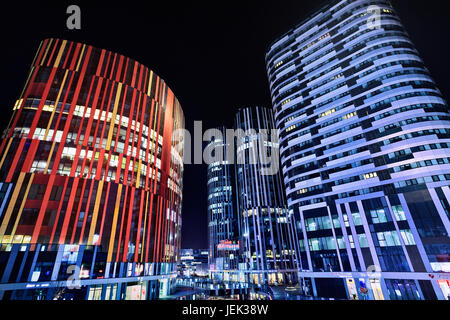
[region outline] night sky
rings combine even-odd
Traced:
[[[106,2],[98,1],[82,2],[73,0],[55,2],[35,1],[29,4],[21,1],[13,1],[2,7],[0,23],[1,30],[0,93],[0,130],[5,129],[14,103],[20,94],[36,51],[42,38],[55,37],[84,43],[123,54],[147,66],[164,79],[180,101],[186,117],[186,127],[192,131],[194,121],[203,121],[203,129],[224,125],[231,127],[236,110],[240,107],[254,105],[270,106],[270,96],[264,61],[265,53],[271,42],[302,20],[327,1],[313,0],[231,1],[214,0],[204,1],[164,1],[160,4],[153,0],[139,1]],[[450,21],[442,0],[415,1],[409,0],[393,0],[393,4],[431,73],[446,98],[450,96],[450,79],[449,42]],[[206,165],[186,165],[184,177],[183,223],[182,248],[207,248]],[[71,31],[66,28],[66,7],[71,4],[80,5],[82,13],[82,29]]]

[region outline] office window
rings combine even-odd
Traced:
[[[351,213],[353,220],[353,222],[355,226],[359,226],[362,225],[361,216],[359,212],[353,212],[355,213]]]
[[[344,239],[342,235],[341,237],[337,237],[337,240],[339,249],[344,249],[346,248],[346,244]]]
[[[401,235],[406,246],[407,245],[414,245],[416,244],[412,233],[411,230],[407,229],[408,230],[400,230]]]
[[[388,231],[386,232],[381,232],[377,233],[377,237],[379,242],[380,247],[384,247],[399,246],[401,245],[398,235],[396,231]]]
[[[320,249],[319,239],[315,238],[317,239],[309,239],[309,244],[311,252],[312,251],[319,251]]]
[[[376,210],[371,210],[370,212],[370,216],[371,214],[373,224],[383,223],[387,222],[387,218],[384,209],[380,209]]]
[[[340,223],[339,218],[337,215],[333,215],[332,217],[333,221],[333,224],[335,228],[339,228],[341,227]]]
[[[397,221],[406,221],[406,217],[402,206],[400,205],[395,205],[397,206],[392,206],[392,210]]]

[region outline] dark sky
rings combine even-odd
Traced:
[[[88,1],[57,1],[53,2],[37,1],[32,2],[12,1],[2,5],[0,24],[2,57],[0,61],[0,106],[2,114],[0,118],[0,130],[5,129],[13,104],[20,94],[36,51],[42,38],[57,37],[81,42],[123,54],[146,65],[164,79],[174,92],[182,105],[186,118],[186,127],[191,129],[195,120],[202,120],[204,129],[222,125],[231,126],[235,112],[239,107],[254,105],[270,106],[270,97],[264,62],[265,52],[271,42],[306,17],[314,10],[327,2],[322,0],[241,0],[177,1],[161,0],[162,4],[154,0],[136,1]],[[450,18],[442,0],[417,1],[413,0],[392,1],[413,41],[445,97],[450,97],[450,66],[448,46],[450,26]],[[189,165],[185,167],[183,213],[183,248],[207,248],[206,187],[206,166]],[[80,5],[82,12],[82,28],[79,32],[66,30],[66,7],[71,4]]]

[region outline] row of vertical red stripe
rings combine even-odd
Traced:
[[[33,139],[41,115],[49,110],[43,110],[50,91],[55,89],[63,93],[59,99],[63,106],[52,121],[53,134],[49,141],[54,144],[54,149],[50,159],[49,173],[35,173],[35,178],[44,179],[47,186],[31,234],[31,243],[38,243],[48,236],[48,243],[87,244],[91,227],[98,238],[95,243],[108,246],[111,234],[115,235],[113,239],[115,261],[127,261],[128,243],[133,242],[135,246],[134,262],[173,262],[179,251],[180,241],[180,210],[181,196],[168,188],[167,182],[171,167],[177,176],[182,176],[182,166],[172,162],[172,132],[184,125],[182,110],[172,92],[161,79],[144,66],[122,55],[80,44],[56,39],[46,39],[42,43],[32,68],[30,77],[23,94],[21,106],[26,102],[35,85],[36,76],[41,68],[51,68],[36,111],[20,107],[15,111],[7,136],[0,145],[0,154],[7,153],[7,159],[0,170],[7,171],[5,182],[15,182],[19,172],[30,174],[33,162],[40,156],[36,154],[41,140]],[[61,181],[57,172],[72,122],[76,116],[75,109],[85,94],[83,87],[88,88],[83,117],[77,131],[76,150],[69,175]],[[103,148],[102,145],[91,147],[88,138],[108,139],[107,119],[94,121],[95,110],[112,114],[115,105],[119,120],[111,119],[110,124],[114,123],[118,133],[110,138],[111,148]],[[27,137],[22,137],[15,148],[8,149],[8,140],[17,138],[12,134],[23,112],[35,112]],[[145,180],[145,187],[135,186],[136,174],[134,170],[139,160],[143,135],[142,125],[149,126],[149,136],[143,163],[147,165],[146,175],[139,178]],[[48,228],[42,225],[49,205],[52,189],[56,184],[63,188],[53,225]],[[118,152],[119,134],[123,117],[129,117],[123,153]],[[105,181],[112,155],[119,157],[115,181]],[[116,230],[106,229],[106,222],[112,220],[116,208],[107,203],[116,203],[116,198],[118,205]],[[57,71],[61,69],[68,72],[66,82],[53,87]],[[91,212],[101,191],[100,204],[94,227]],[[159,142],[159,134],[162,130],[161,170],[156,167]],[[151,150],[151,128],[156,132],[155,151]],[[55,142],[57,128],[63,126],[61,143]],[[98,162],[96,168],[93,159],[87,159],[88,150],[94,155],[98,152]],[[19,225],[16,234],[25,234],[29,227]],[[86,169],[90,178],[95,169],[95,179],[80,177]],[[62,112],[67,103],[70,108],[65,120]],[[125,105],[128,93],[132,94],[130,107]],[[112,186],[122,184],[121,195]],[[28,143],[24,163],[19,163]],[[176,211],[177,221],[169,220],[172,216],[172,211]],[[131,121],[140,122],[139,131],[136,124],[132,130]],[[87,105],[92,105],[90,116],[86,115]],[[80,159],[81,151],[85,151],[85,157]],[[164,124],[160,121],[164,109]],[[140,243],[144,248],[143,252],[139,251]],[[149,123],[143,123],[146,115]],[[125,170],[120,164],[125,161]],[[162,177],[158,183],[158,172]],[[136,148],[136,158],[132,152]],[[119,180],[123,173],[123,183]],[[170,247],[170,255],[165,254]],[[70,100],[71,89],[74,95]],[[102,88],[105,93],[100,97]],[[126,155],[131,149],[131,156]]]

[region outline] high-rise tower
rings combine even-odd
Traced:
[[[251,275],[251,281],[257,284],[273,285],[278,284],[293,284],[297,282],[297,255],[298,243],[296,239],[294,218],[287,209],[279,165],[279,147],[272,110],[268,108],[256,107],[248,107],[239,110],[235,118],[236,142],[236,157],[235,164],[237,197],[243,255],[244,260]],[[266,162],[261,160],[268,156],[271,160]]]
[[[277,127],[280,131],[280,153],[289,209],[297,219],[304,276],[309,278],[313,292],[319,296],[361,299],[366,291],[371,299],[443,299],[449,297],[450,243],[450,116],[447,105],[403,27],[393,7],[387,0],[345,0],[332,2],[289,31],[272,44],[266,56],[266,61]]]
[[[224,276],[223,270],[236,270],[238,266],[239,244],[239,226],[235,210],[234,193],[234,165],[227,160],[226,156],[228,149],[234,146],[227,141],[225,127],[221,127],[216,129],[220,136],[213,139],[208,146],[211,150],[220,150],[224,159],[208,164],[207,178],[208,202],[209,256],[209,263],[216,276],[220,277]]]

